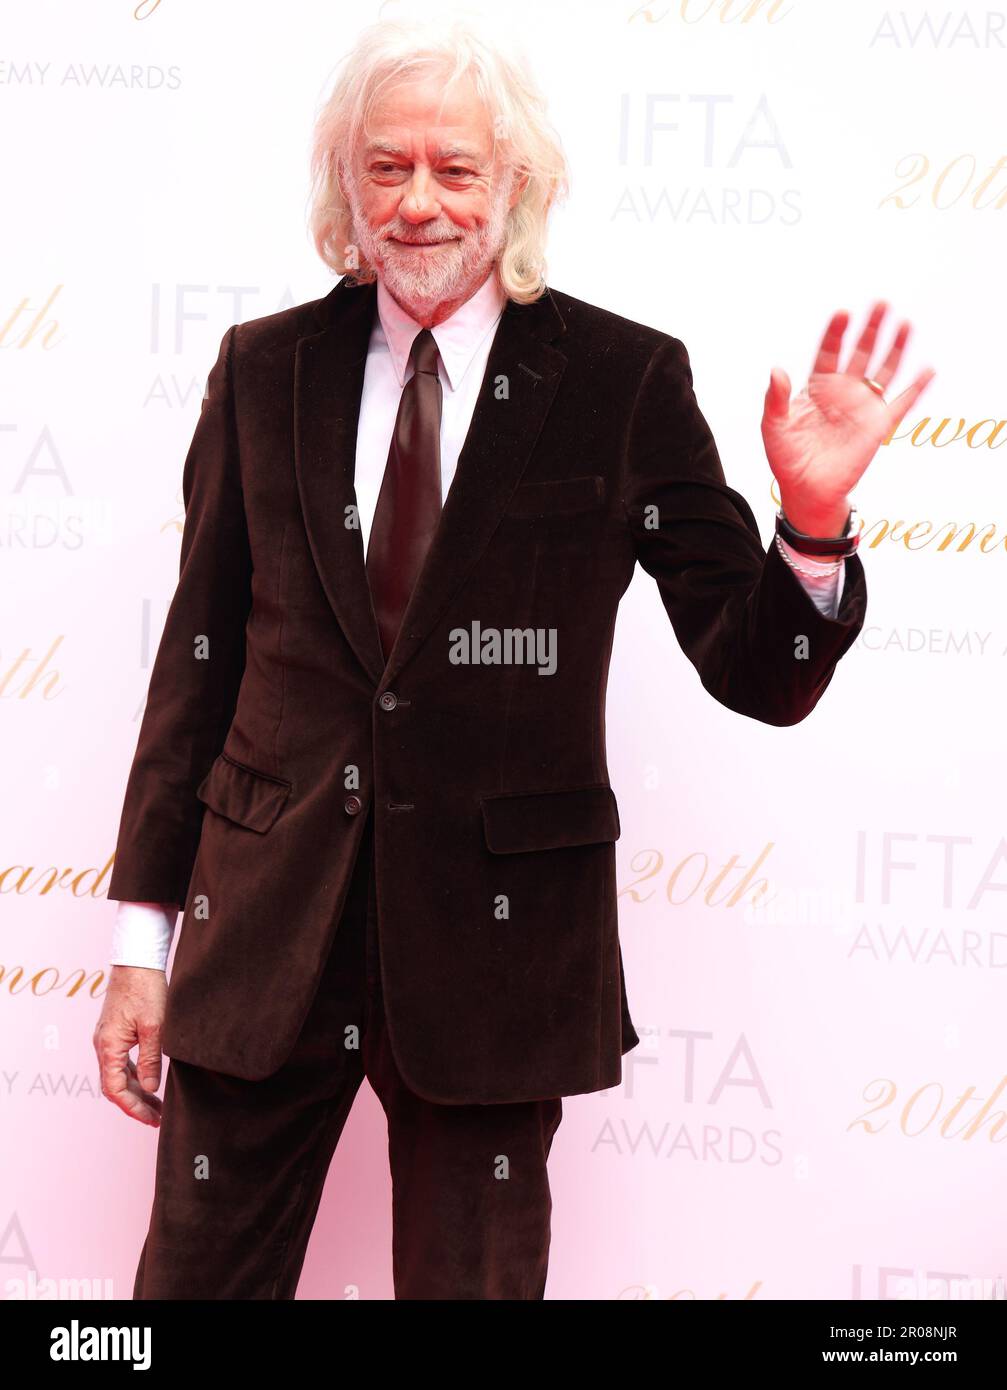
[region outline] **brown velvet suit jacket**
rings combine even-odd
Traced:
[[[387,665],[382,661],[352,504],[356,424],[376,291],[341,281],[324,298],[227,329],[183,468],[185,515],[178,585],[168,612],[124,800],[109,897],[177,903],[185,909],[170,980],[163,1043],[167,1055],[250,1080],[268,1077],[288,1056],[317,989],[368,815],[373,815],[382,991],[393,1053],[409,1088],[438,1103],[508,1102],[594,1091],[619,1083],[622,1055],[638,1043],[627,1006],[617,928],[615,854],[620,822],[606,763],[605,690],[616,612],[637,560],[655,578],[677,639],[708,693],[735,712],[778,726],[809,715],[863,624],[867,591],[860,558],[849,558],[838,619],[822,617],[772,544],[764,549],[750,506],[726,481],[682,341],[552,289],[531,306],[506,305],[436,538]],[[476,622],[484,629],[556,629],[557,670],[542,676],[535,664],[453,664],[452,633]],[[800,634],[811,643],[807,660],[794,656]]]

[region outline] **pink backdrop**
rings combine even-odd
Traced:
[[[996,1279],[1006,1265],[1000,1209],[1007,1141],[1007,1051],[1002,1044],[1007,848],[998,814],[1007,641],[1003,615],[1005,417],[1002,248],[1007,206],[1003,109],[1006,17],[980,6],[845,4],[839,0],[535,2],[512,5],[574,166],[573,196],[554,221],[549,280],[559,288],[683,338],[729,480],[749,497],[769,542],[774,504],[758,425],[771,365],[785,366],[799,388],[830,312],[846,306],[858,328],[875,294],[916,324],[903,379],[932,362],[939,376],[858,488],[869,593],[867,625],[814,715],[794,729],[761,727],[714,704],[679,651],[652,582],[640,572],[621,609],[609,695],[609,765],[621,812],[621,930],[632,1014],[643,1038],[618,1089],[568,1100],[553,1152],[554,1238],[548,1297],[573,1299],[898,1297],[905,1287],[947,1297],[953,1278]],[[0,1297],[19,1296],[31,1279],[84,1280],[128,1298],[150,1204],[156,1137],[100,1098],[92,1042],[115,908],[103,894],[152,657],[178,570],[181,465],[219,338],[228,324],[319,296],[331,286],[304,232],[307,146],[314,106],[354,32],[377,14],[351,4],[153,3],[38,3],[8,18],[0,75],[7,241],[0,314],[3,613],[0,654],[5,783],[0,891]],[[390,1193],[382,1112],[365,1084],[334,1159],[299,1296],[390,1298]]]

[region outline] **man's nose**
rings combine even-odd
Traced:
[[[427,171],[415,170],[400,202],[399,209],[400,213],[405,220],[418,224],[436,218],[440,215],[441,209],[431,177]]]

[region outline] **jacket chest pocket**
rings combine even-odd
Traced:
[[[280,813],[292,788],[292,783],[251,768],[235,760],[225,753],[220,753],[195,791],[195,796],[214,812],[239,825],[261,834],[270,828]]]

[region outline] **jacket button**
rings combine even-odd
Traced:
[[[356,815],[361,811],[363,803],[360,798],[354,795],[346,798],[344,802],[344,809],[347,814],[352,815]]]
[[[390,711],[395,709],[398,702],[397,697],[392,691],[386,691],[379,697],[379,704],[382,709],[386,711]]]

